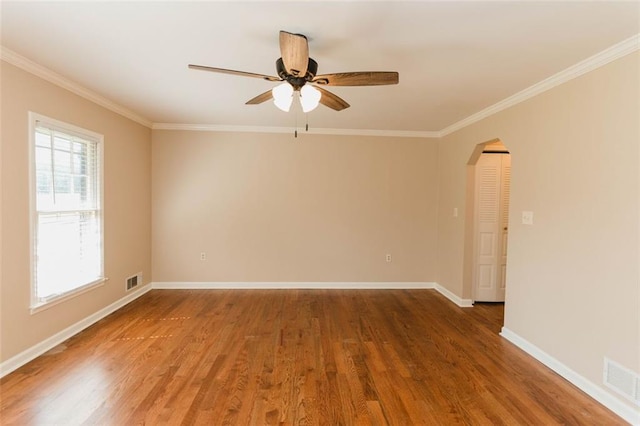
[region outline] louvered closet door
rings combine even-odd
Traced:
[[[482,154],[476,165],[475,212],[475,221],[474,284],[474,300],[479,301],[504,301],[505,291],[506,275],[509,197],[510,169],[510,156],[506,154]]]
[[[506,279],[507,257],[508,230],[509,228],[509,210],[511,167],[511,158],[509,154],[499,155],[502,159],[501,166],[501,186],[500,203],[499,207],[500,211],[500,224],[499,231],[501,235],[500,244],[500,253],[498,275],[498,290],[497,299],[501,301],[505,300]]]

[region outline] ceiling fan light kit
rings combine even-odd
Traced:
[[[281,110],[285,112],[289,112],[293,99],[294,87],[287,82],[285,82],[273,88],[271,92],[274,104]],[[306,85],[299,89],[300,98],[299,99],[303,112],[307,113],[315,109],[319,104],[321,97],[321,92],[312,86],[310,85]]]
[[[294,92],[299,92],[301,106],[305,113],[314,110],[320,103],[336,111],[340,111],[349,107],[348,103],[336,95],[320,86],[368,86],[397,84],[399,80],[398,72],[377,72],[373,71],[336,73],[332,74],[316,75],[318,67],[317,62],[309,57],[307,37],[303,35],[280,31],[279,39],[281,56],[276,62],[276,69],[278,77],[254,73],[190,64],[188,68],[200,70],[248,77],[259,78],[269,81],[283,83],[249,100],[245,104],[252,105],[260,104],[272,98],[275,105],[283,111],[288,112],[291,106]]]
[[[286,82],[276,86],[272,89],[273,102],[279,109],[285,112],[289,112],[292,103],[293,97],[293,88],[290,84]]]
[[[304,85],[300,90],[300,101],[302,108],[303,112],[307,113],[315,109],[319,104],[320,100],[322,96],[321,92],[314,87],[310,85]]]

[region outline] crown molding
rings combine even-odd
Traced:
[[[349,129],[334,129],[326,128],[310,129],[307,134],[344,135],[405,137],[430,138],[440,138],[462,129],[481,120],[520,103],[562,84],[581,76],[640,49],[640,33],[633,36],[602,51],[513,95],[439,131],[400,131]],[[294,133],[295,128],[282,127],[238,126],[216,125],[198,125],[163,123],[154,123],[152,129],[224,132],[290,133]]]
[[[82,86],[27,58],[22,56],[3,46],[0,46],[0,59],[39,77],[107,109],[147,127],[151,128],[152,122],[132,111],[110,100],[101,95]]]
[[[640,49],[640,33],[631,37],[564,70],[443,129],[438,131],[379,130],[356,129],[313,128],[308,131],[300,131],[301,134],[359,136],[417,138],[441,138],[506,109],[605,65]],[[155,130],[178,130],[191,131],[292,134],[297,128],[291,127],[226,125],[165,123],[155,123],[120,105],[0,45],[0,59],[46,80],[140,124]]]
[[[636,51],[640,49],[640,33],[629,38],[566,69],[523,90],[489,107],[453,124],[438,132],[439,137],[443,137],[515,105],[562,84],[603,66],[613,61]]]
[[[204,131],[212,132],[269,133],[292,134],[296,131],[296,127],[255,126],[223,125],[191,124],[169,123],[154,123],[151,129],[158,130]],[[307,131],[303,130],[298,130],[300,135],[310,134],[319,135],[367,136],[382,137],[426,138],[435,138],[439,137],[439,132],[425,131],[378,130],[359,129],[311,128]]]

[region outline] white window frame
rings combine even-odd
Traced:
[[[103,285],[107,279],[104,275],[104,204],[103,149],[104,136],[100,134],[48,117],[29,111],[29,180],[30,202],[30,267],[31,294],[30,309],[31,315],[73,298]],[[42,300],[37,297],[36,279],[37,263],[36,251],[37,247],[38,214],[37,207],[36,152],[36,129],[38,125],[89,141],[96,143],[98,200],[97,205],[101,238],[100,239],[100,262],[101,270],[98,279],[83,284],[75,288],[57,295]]]

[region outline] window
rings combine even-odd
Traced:
[[[102,175],[101,169],[102,155],[102,136],[74,126],[31,113],[30,117],[31,131],[32,251],[32,312],[101,284],[104,280],[103,275]]]

